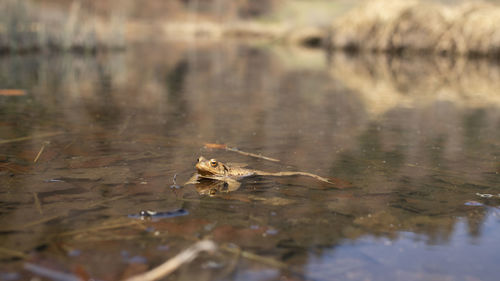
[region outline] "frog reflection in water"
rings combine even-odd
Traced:
[[[334,184],[333,182],[326,178],[321,177],[317,175],[305,172],[294,171],[274,172],[268,172],[244,168],[244,165],[225,164],[215,159],[208,160],[203,157],[199,157],[195,166],[197,170],[197,174],[187,181],[186,184],[205,183],[202,181],[213,180],[219,181],[219,183],[212,183],[207,185],[205,184],[209,188],[205,188],[211,196],[216,191],[214,190],[229,192],[239,189],[241,183],[237,180],[242,178],[256,175],[259,176],[308,176],[329,184]],[[201,193],[208,193],[206,192],[201,192],[197,190]]]

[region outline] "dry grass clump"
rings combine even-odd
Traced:
[[[466,55],[493,55],[498,56],[500,52],[500,7],[492,4],[482,3],[466,3],[454,7],[413,0],[378,0],[376,1],[367,1],[334,22],[332,28],[331,43],[333,47],[354,50],[367,50],[389,52],[399,52],[404,51],[419,52],[456,53]]]
[[[83,10],[79,1],[73,1],[69,12],[59,10],[41,9],[34,3],[28,0],[23,1],[13,0],[2,0],[0,4],[0,52],[22,52],[44,50],[63,50],[94,51],[98,49],[120,48],[124,47],[124,28],[123,13],[112,14],[106,22]]]
[[[412,107],[422,104],[429,104],[437,101],[446,102],[459,106],[471,108],[492,107],[500,105],[500,68],[498,64],[492,63],[485,59],[476,59],[472,60],[465,57],[459,57],[455,59],[439,56],[394,56],[390,59],[383,55],[364,53],[354,56],[341,52],[335,52],[332,58],[333,63],[330,69],[330,73],[336,80],[341,81],[347,87],[359,93],[369,112],[375,115],[381,115],[395,107]]]
[[[496,5],[485,3],[469,3],[463,5],[458,8],[453,21],[448,30],[444,33],[441,41],[438,47],[441,51],[449,50],[457,53],[474,55],[491,54],[496,56],[500,55],[500,7]]]

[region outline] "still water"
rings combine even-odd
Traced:
[[[177,280],[498,280],[500,255],[500,66],[485,60],[410,57],[354,56],[268,45],[231,43],[198,45],[182,44],[135,46],[124,52],[89,55],[36,55],[0,57],[0,88],[21,90],[0,92],[0,280],[25,280],[37,275],[25,264],[33,264],[84,279],[117,280],[151,269],[202,238],[213,239],[221,248],[213,254],[204,254],[166,279]],[[205,192],[214,186],[181,185],[193,175],[198,156],[246,164],[251,168],[266,171],[304,171],[333,179],[335,186],[302,176],[271,177],[257,176],[242,179],[240,188],[231,192]],[[137,214],[144,209],[175,214],[141,221]],[[224,145],[246,152],[276,158],[278,162],[221,149]]]

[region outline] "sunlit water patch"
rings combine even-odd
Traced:
[[[472,234],[469,223],[463,218],[455,224],[453,233],[443,241],[433,241],[424,235],[418,235],[412,232],[399,232],[396,238],[365,236],[352,241],[345,241],[336,247],[325,251],[320,254],[311,253],[309,263],[306,268],[307,276],[316,280],[344,280],[348,279],[363,280],[482,280],[493,280],[498,271],[492,262],[500,258],[498,250],[490,246],[500,239],[500,235],[497,231],[500,223],[499,210],[494,208],[483,223],[480,236]]]

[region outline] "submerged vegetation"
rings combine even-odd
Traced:
[[[5,0],[0,2],[0,52],[19,52],[61,50],[65,51],[70,50],[88,52],[98,49],[121,48],[125,47],[124,30],[124,13],[119,11],[111,14],[107,20],[94,16],[83,8],[80,2],[74,0],[68,11],[51,8],[40,8],[36,3],[29,1]]]

